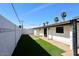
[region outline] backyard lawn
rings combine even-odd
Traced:
[[[52,56],[50,55],[55,56],[60,56],[62,52],[65,52],[63,50],[53,45],[52,45],[49,43],[39,38],[34,40],[33,38],[28,35],[22,35],[19,41],[18,42],[16,47],[12,55],[13,56]]]
[[[40,38],[39,38],[35,40],[39,45],[47,51],[50,55],[55,56],[60,56],[62,52],[63,54],[64,51],[63,50],[47,42]]]

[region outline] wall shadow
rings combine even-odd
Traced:
[[[21,36],[20,40],[19,40],[15,49],[12,55],[13,56],[49,56],[51,55],[47,52],[35,41],[28,35],[25,35],[25,34]]]

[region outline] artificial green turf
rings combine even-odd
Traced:
[[[18,42],[16,47],[12,55],[13,56],[50,56],[50,54],[46,51],[34,40],[33,41],[33,37],[32,39],[29,35],[22,35],[19,41]]]
[[[57,56],[61,56],[61,53],[64,52],[63,50],[51,44],[46,41],[42,40],[44,39],[38,38],[39,39],[35,40],[38,44],[39,42],[39,45],[47,51],[50,55]]]
[[[17,44],[16,48],[15,48],[13,53],[12,56],[51,56],[51,55],[55,56],[62,55],[60,54],[64,51],[62,49],[55,47],[57,46],[52,45],[49,43],[39,38],[38,37],[35,41],[34,39],[36,38],[33,38],[28,35],[22,35],[20,39]]]

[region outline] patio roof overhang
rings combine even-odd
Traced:
[[[67,21],[58,23],[50,24],[51,25],[42,26],[34,28],[32,29],[36,29],[45,28],[54,27],[58,26],[69,25],[72,23],[70,22],[71,20]],[[79,22],[79,20],[76,21]]]

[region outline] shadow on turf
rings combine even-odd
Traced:
[[[12,55],[13,56],[49,56],[51,55],[47,52],[35,41],[28,35],[25,35],[25,34],[21,36],[20,40],[19,40],[15,49]]]

